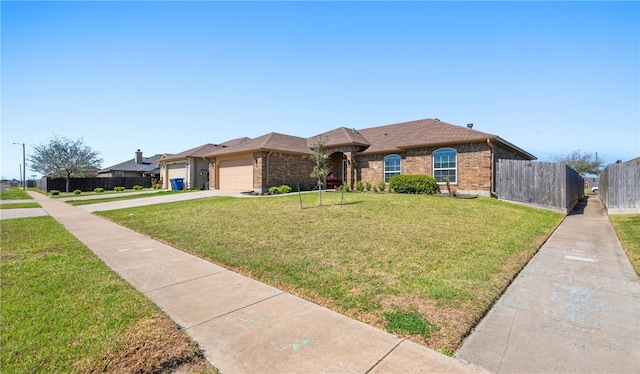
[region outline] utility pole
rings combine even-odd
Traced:
[[[13,144],[18,145],[22,145],[23,151],[22,173],[21,179],[22,179],[23,190],[26,190],[26,176],[25,149],[25,143],[18,143],[14,142]]]

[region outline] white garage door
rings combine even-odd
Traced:
[[[222,161],[219,167],[219,188],[222,190],[230,190],[249,191],[253,190],[253,163],[251,158],[246,159],[228,160]]]
[[[174,164],[168,165],[168,176],[169,180],[167,182],[168,188],[172,190],[172,186],[170,180],[173,179],[180,178],[184,179],[184,181],[185,187],[187,182],[186,177],[186,164],[182,163],[178,164]]]

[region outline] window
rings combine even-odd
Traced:
[[[401,174],[401,165],[400,167],[401,157],[398,155],[389,155],[384,158],[384,182],[388,184],[390,177]]]
[[[457,183],[457,153],[455,149],[447,148],[437,150],[433,154],[433,161],[434,159],[433,169],[434,177],[438,183],[446,183],[447,179],[451,183]]]

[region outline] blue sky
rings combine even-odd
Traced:
[[[104,168],[132,158],[137,148],[146,155],[176,153],[207,143],[218,143],[242,136],[255,137],[271,132],[307,137],[342,126],[363,128],[434,117],[463,127],[471,121],[477,130],[495,134],[537,156],[542,161],[577,150],[597,155],[607,163],[640,157],[640,2],[152,2],[1,2],[1,112],[2,178],[18,177],[23,150],[12,142],[26,143],[27,156],[36,144],[47,143],[54,135],[77,139],[101,153]]]

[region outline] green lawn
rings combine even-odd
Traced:
[[[341,193],[324,193],[324,207],[317,207],[317,194],[302,194],[302,210],[298,194],[266,198],[213,198],[97,213],[135,230],[171,243],[177,247],[360,320],[449,353],[458,348],[463,338],[498,298],[509,283],[564,218],[561,214],[485,198],[455,199],[417,195],[347,193],[341,206]]]
[[[2,373],[139,372],[156,372],[170,360],[183,361],[200,356],[197,346],[150,301],[112,271],[88,249],[78,241],[51,217],[2,220],[1,241],[1,263],[0,366]]]
[[[640,275],[640,214],[636,214],[634,215],[630,214],[628,215],[609,215],[609,218],[629,257],[637,273]]]
[[[9,188],[0,193],[0,199],[3,200],[13,200],[32,199],[32,197],[25,192],[25,191],[20,188],[12,187],[14,188]]]

